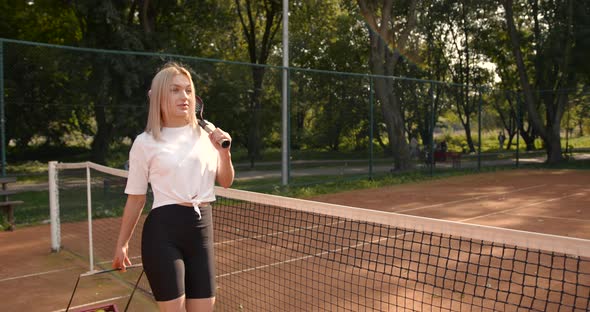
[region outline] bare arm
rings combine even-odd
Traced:
[[[218,164],[217,169],[217,174],[216,179],[219,185],[225,188],[227,188],[231,186],[233,182],[235,174],[231,158],[231,154],[228,148],[225,152],[220,152]]]
[[[112,264],[112,267],[125,271],[127,265],[132,265],[128,257],[128,245],[134,230],[136,226],[146,201],[146,194],[142,195],[128,195],[121,224],[119,235]]]
[[[219,185],[225,188],[227,188],[231,186],[233,182],[235,174],[231,157],[231,147],[227,148],[222,148],[217,142],[221,139],[227,139],[231,141],[231,137],[229,134],[218,128],[209,135],[209,137],[219,154],[219,159],[218,159],[216,180]]]

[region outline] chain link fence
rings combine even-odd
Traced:
[[[3,109],[5,114],[3,151],[8,165],[26,160],[93,161],[120,168],[124,166],[132,140],[144,129],[148,108],[147,90],[157,69],[167,61],[177,61],[191,69],[197,93],[205,100],[205,118],[232,134],[233,140],[232,152],[238,180],[250,189],[280,186],[282,132],[281,103],[282,67],[235,62],[167,54],[89,49],[1,39]],[[451,170],[466,170],[544,162],[547,156],[540,136],[533,129],[519,92],[396,77],[381,77],[372,75],[289,68],[288,100],[289,106],[288,161],[289,185],[312,184],[347,179],[372,178],[397,172],[395,163],[402,161],[404,171],[423,171],[431,174]],[[561,120],[561,141],[564,157],[571,159],[585,158],[590,149],[590,98],[587,88],[566,91],[569,98]],[[543,111],[547,102],[540,99],[538,110]],[[537,92],[539,99],[547,97],[547,92]]]

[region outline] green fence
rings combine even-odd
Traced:
[[[133,138],[143,131],[147,115],[147,91],[155,71],[166,61],[174,60],[191,68],[197,92],[206,102],[205,117],[231,134],[234,140],[232,151],[238,178],[249,188],[281,185],[281,153],[282,133],[281,102],[282,67],[235,62],[167,54],[89,49],[0,39],[2,110],[2,154],[8,164],[25,160],[96,161],[117,167],[124,165]],[[293,68],[289,68],[288,100],[289,106],[289,184],[307,184],[392,174],[396,162],[403,161],[403,170],[421,170],[432,174],[447,170],[477,170],[483,167],[515,166],[544,161],[546,157],[541,141],[532,129],[519,92],[404,78]],[[583,158],[590,148],[590,99],[585,89],[567,90],[569,101],[562,119],[562,146],[565,156],[572,159]],[[388,114],[377,92],[379,85],[387,85],[391,91],[388,98],[399,107]],[[400,128],[404,140],[390,145],[390,134]],[[390,118],[398,118],[402,123],[392,130]],[[543,110],[544,101],[539,101],[539,111]],[[501,148],[499,139],[500,132],[504,137]]]

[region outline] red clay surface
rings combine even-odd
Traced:
[[[314,197],[314,200],[331,203],[447,220],[565,236],[590,239],[590,183],[590,171],[556,170],[515,170],[503,172],[472,175],[376,189],[360,190]]]
[[[515,170],[510,171],[463,176],[412,184],[318,196],[314,200],[359,207],[462,222],[581,238],[590,240],[590,171],[554,170]],[[51,253],[49,225],[17,229],[13,232],[0,232],[0,306],[0,311],[61,311],[66,307],[78,275],[88,270],[88,263],[69,252]],[[121,281],[119,273],[92,276],[81,280],[73,305],[77,306],[89,303],[100,304],[100,300],[109,299],[117,304],[120,310],[124,309],[130,286]],[[103,228],[108,235],[97,248],[107,254],[112,250],[118,227],[118,221],[105,219]],[[155,305],[144,295],[137,293],[129,311],[155,311]],[[134,282],[138,273],[131,270],[123,276],[129,281]],[[82,235],[70,240],[82,244],[87,238]],[[139,237],[139,230],[133,236]]]

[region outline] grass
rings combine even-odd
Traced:
[[[292,178],[289,186],[283,187],[279,178],[274,178],[238,181],[234,182],[234,188],[297,198],[308,198],[319,195],[362,189],[369,189],[411,183],[416,183],[484,172],[494,172],[508,170],[518,170],[511,166],[506,167],[484,167],[479,171],[471,169],[453,170],[443,170],[437,169],[431,177],[429,170],[410,171],[392,174],[378,174],[372,180],[364,176],[314,176]],[[24,204],[15,209],[15,217],[18,227],[45,223],[49,222],[48,200],[49,195],[47,190],[30,191],[11,196],[13,200],[24,200]],[[122,215],[126,197],[123,193],[122,186],[107,186],[103,184],[95,183],[92,190],[92,198],[93,218],[113,217]],[[80,221],[87,218],[87,210],[86,185],[60,189],[60,218],[62,222]],[[590,160],[570,161],[552,167],[544,164],[524,165],[520,168],[545,170],[543,169],[567,169],[590,170]],[[147,212],[151,206],[151,202],[147,202],[145,211]],[[5,222],[0,225],[0,229],[6,226]]]
[[[582,136],[584,137],[580,137],[568,138],[567,143],[569,145],[573,147],[574,148],[590,148],[590,136]],[[566,142],[565,137],[562,141],[562,147],[565,148],[566,144]]]
[[[49,194],[47,190],[42,190],[38,191],[29,191],[13,195],[11,195],[11,200],[23,200],[24,204],[18,206],[14,212],[16,224],[19,226],[26,226],[40,224],[49,223],[49,204],[48,202]],[[126,199],[122,187],[110,187],[102,185],[93,186],[91,196],[92,204],[93,218],[117,217],[122,215]],[[70,222],[79,221],[87,219],[87,200],[86,185],[74,186],[76,187],[61,188],[59,192],[60,222]],[[146,212],[151,206],[151,201],[146,202]],[[4,221],[3,228],[8,225]]]
[[[46,191],[33,191],[29,192],[25,192],[10,196],[10,200],[20,200],[24,201],[24,204],[16,206],[14,210],[15,223],[19,226],[33,225],[45,223],[49,223],[48,192]],[[0,225],[4,228],[8,225],[4,222]]]
[[[468,150],[466,138],[464,134],[454,133],[445,133],[434,139],[438,142],[446,140],[450,151],[459,151]],[[496,131],[487,131],[482,133],[481,149],[482,153],[494,153],[500,151],[497,138],[498,132]],[[562,149],[565,149],[568,145],[574,148],[590,148],[590,135],[582,136],[568,138],[567,143],[565,136],[562,136],[561,141]],[[543,144],[541,139],[537,139],[535,142],[535,149],[540,152],[544,152]],[[478,149],[478,137],[477,132],[473,132],[472,137],[476,150]],[[524,152],[526,151],[526,146],[523,139],[521,137],[519,144],[519,151]],[[516,138],[514,136],[510,150],[512,151],[516,151]],[[508,137],[504,144],[506,145],[508,141]]]
[[[392,174],[379,174],[370,179],[366,176],[311,176],[292,178],[286,187],[281,185],[281,178],[276,178],[236,181],[233,186],[234,188],[291,197],[302,198],[309,198],[317,195],[348,191],[353,190],[375,188],[410,183],[415,183],[471,174],[476,174],[484,172],[493,172],[509,170],[519,170],[513,166],[493,166],[491,167],[482,167],[479,171],[475,169],[436,169],[431,176],[430,170],[416,170]],[[563,169],[590,170],[590,160],[567,161],[557,165],[535,164],[520,165],[520,169]]]
[[[233,188],[241,189],[292,197],[307,198],[317,195],[359,189],[373,188],[438,179],[459,175],[471,174],[479,171],[469,170],[442,170],[437,168],[432,177],[427,169],[393,174],[380,174],[369,180],[367,176],[344,175],[292,177],[287,187],[282,187],[280,178],[271,178],[235,181]],[[22,200],[26,202],[15,210],[16,223],[21,226],[48,222],[48,191],[29,191],[9,197],[14,200]],[[311,160],[305,163],[292,163],[292,169],[342,167],[343,161],[353,159],[362,159],[367,162],[367,153],[339,153],[314,151],[307,154],[299,152],[294,158]],[[122,189],[113,190],[98,186],[93,192],[93,210],[96,218],[121,215],[125,198]],[[10,163],[7,169],[8,175],[17,175],[19,184],[47,183],[47,162],[34,160]],[[79,220],[86,217],[86,192],[85,187],[60,190],[60,198],[65,201],[60,205],[63,213],[62,220]],[[590,169],[590,160],[568,161],[556,166],[549,166],[544,164],[528,165],[523,167],[541,169]],[[273,163],[259,163],[253,170],[269,170],[280,171],[280,153],[273,151],[264,159],[274,159]],[[501,153],[495,149],[481,155],[482,160],[500,159],[509,157],[514,151],[505,151]],[[590,137],[573,138],[568,142],[576,148],[588,148],[590,144]],[[501,167],[483,167],[480,172],[487,172],[501,170],[512,170],[513,166]],[[522,158],[544,154],[543,150],[527,153],[519,153]],[[235,163],[241,171],[250,170],[247,164],[239,165],[239,160]],[[375,159],[375,164],[391,163],[391,159]],[[313,162],[317,159],[326,159],[327,156],[334,157],[332,162]],[[486,147],[491,148],[493,138],[488,138]],[[477,155],[464,155],[465,158],[477,159]],[[123,159],[120,152],[117,157]],[[0,225],[6,225],[5,219]]]
[[[7,175],[12,176],[17,176],[19,184],[27,184],[47,182],[48,177],[47,176],[48,164],[39,161],[33,160],[35,161],[23,161],[15,163],[8,163],[7,168]]]
[[[280,178],[259,179],[247,181],[236,181],[234,188],[292,197],[306,198],[321,194],[338,192],[356,189],[372,188],[437,179],[457,175],[467,174],[469,170],[444,172],[431,177],[424,171],[417,171],[398,174],[383,174],[371,180],[361,176],[312,176],[293,179],[291,185],[287,187],[280,187]],[[45,223],[49,222],[48,200],[49,195],[47,190],[21,192],[10,197],[15,200],[24,200],[24,204],[15,209],[15,218],[18,226],[25,226]],[[93,184],[91,196],[92,200],[93,218],[114,217],[122,215],[126,197],[123,192],[123,186],[111,186],[100,182],[100,178],[94,178],[99,182]],[[85,220],[87,216],[87,206],[86,185],[78,185],[60,189],[60,222],[69,222]],[[145,204],[148,211],[151,206],[151,201]],[[323,181],[319,185],[317,181]]]

